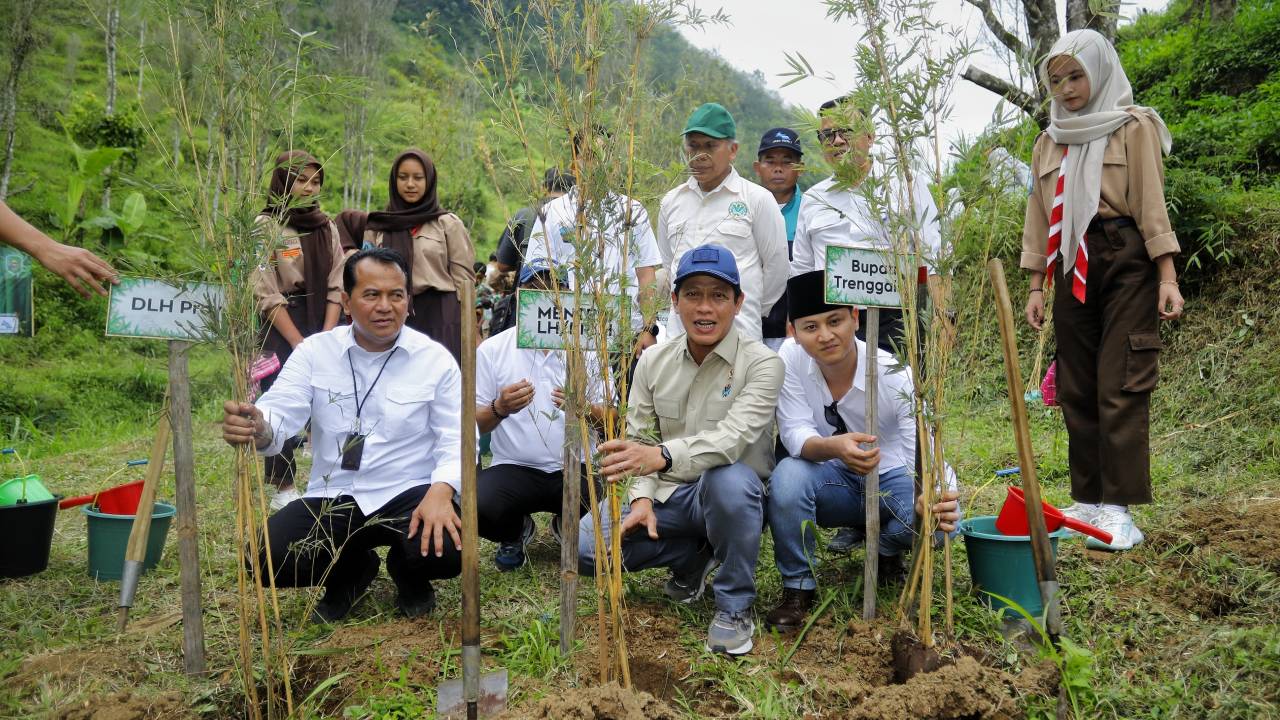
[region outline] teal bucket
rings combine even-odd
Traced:
[[[135,516],[100,513],[87,506],[81,509],[88,520],[88,574],[99,580],[117,580],[121,579],[128,542]],[[142,568],[143,572],[156,566],[161,559],[168,530],[176,511],[175,506],[157,501],[154,506],[144,562]]]
[[[1034,617],[1040,617],[1044,610],[1040,594],[1029,536],[1011,536],[1000,533],[995,526],[996,516],[983,516],[963,519],[959,530],[964,537],[971,576],[975,592],[983,603],[1007,616],[1018,615],[1007,603],[991,594],[996,594],[1012,600]],[[1060,529],[1050,534],[1050,541],[1056,558],[1058,540],[1069,536],[1071,531]]]

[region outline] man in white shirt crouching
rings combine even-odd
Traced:
[[[500,544],[493,561],[500,571],[512,571],[525,564],[525,548],[535,532],[532,512],[554,512],[553,533],[560,534],[564,474],[565,414],[562,408],[567,374],[565,351],[516,347],[519,327],[512,327],[484,341],[477,350],[476,419],[480,432],[492,432],[492,463],[479,473],[477,484],[478,531],[481,536]],[[520,268],[519,287],[544,291],[555,287],[551,263],[540,257],[532,257]],[[599,372],[590,372],[585,391],[593,420],[600,421],[606,412]],[[580,505],[578,514],[567,522],[570,532],[589,507],[586,469],[581,470]],[[584,362],[593,366],[590,352]],[[570,424],[569,432],[578,432],[577,426]]]
[[[917,505],[914,477],[916,429],[912,408],[913,383],[909,368],[898,371],[885,362],[876,368],[878,436],[866,435],[866,345],[855,337],[858,325],[856,308],[825,303],[825,271],[813,270],[790,278],[787,289],[793,334],[778,351],[786,369],[777,409],[778,432],[791,456],[779,461],[771,476],[767,515],[783,589],[782,602],[766,616],[766,626],[785,634],[803,628],[816,588],[813,567],[815,544],[814,527],[853,527],[860,541],[865,519],[865,476],[874,468],[879,468],[880,576],[889,581],[902,572],[901,555],[912,548]],[[940,531],[951,532],[958,520],[958,493],[949,487],[932,509]],[[866,448],[866,444],[878,441],[878,447]]]
[[[311,420],[314,458],[306,494],[271,516],[260,562],[265,569],[268,549],[277,587],[325,586],[325,593],[311,614],[314,622],[336,622],[346,616],[377,575],[380,562],[374,548],[388,545],[387,570],[398,588],[398,609],[410,618],[432,611],[436,597],[430,580],[456,577],[461,570],[460,522],[454,499],[460,490],[461,375],[457,364],[443,345],[404,325],[409,310],[408,273],[405,261],[392,250],[381,248],[358,251],[346,261],[342,304],[353,323],[311,336],[295,349],[272,388],[254,404],[226,402],[222,436],[231,445],[253,444],[260,454],[271,455]]]

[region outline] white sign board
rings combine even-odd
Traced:
[[[905,305],[898,285],[903,274],[915,279],[917,263],[913,257],[875,249],[830,245],[826,249],[826,302],[832,304],[887,308],[900,308]]]
[[[576,332],[580,332],[580,347],[585,350],[597,349],[602,314],[606,325],[608,342],[611,349],[617,348],[622,328],[619,319],[629,323],[631,319],[629,303],[625,296],[609,296],[609,308],[597,309],[590,299],[584,298],[576,305],[572,293],[521,288],[517,291],[516,306],[517,348],[562,349],[573,344]],[[575,323],[581,323],[580,330],[575,328]]]
[[[209,339],[210,334],[206,326],[211,316],[220,313],[223,303],[223,290],[220,286],[204,283],[173,283],[153,278],[121,277],[119,285],[111,286],[106,331],[106,335],[156,339],[201,341]]]

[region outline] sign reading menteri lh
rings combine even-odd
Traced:
[[[623,296],[608,296],[606,308],[597,308],[589,297],[575,304],[573,293],[530,289],[520,289],[517,293],[517,348],[557,350],[573,344],[576,332],[580,332],[580,347],[585,350],[597,350],[601,321],[605,322],[609,348],[617,349],[621,330],[620,319],[629,322],[631,317],[628,299]],[[575,328],[575,324],[580,324],[580,330]]]
[[[121,277],[119,284],[110,288],[110,293],[106,335],[157,339],[202,341],[209,339],[208,322],[211,317],[221,312],[223,301],[222,287],[206,283],[173,283],[153,278]]]
[[[831,304],[852,305],[867,307],[901,308],[904,304],[899,287],[900,273],[899,268],[910,269],[908,277],[915,278],[917,264],[913,256],[895,254],[891,252],[872,249],[833,245],[826,247],[826,301]]]

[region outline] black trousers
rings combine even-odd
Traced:
[[[477,476],[478,532],[480,536],[495,542],[513,542],[519,539],[523,528],[523,518],[536,512],[560,513],[562,509],[563,471],[548,472],[516,464],[498,464],[484,469]],[[580,499],[579,518],[589,510],[589,494],[585,467],[580,472]],[[576,520],[562,527],[562,532],[576,532]]]
[[[289,504],[268,519],[269,543],[262,543],[263,551],[259,559],[265,574],[267,568],[265,551],[269,549],[277,587],[304,587],[322,585],[329,589],[353,586],[370,562],[378,562],[373,548],[386,546],[388,570],[398,587],[412,591],[423,590],[430,580],[457,577],[461,568],[461,554],[448,533],[444,533],[444,553],[438,558],[433,547],[425,558],[421,553],[420,534],[411,539],[407,537],[411,514],[424,497],[429,485],[420,485],[402,492],[369,516],[362,513],[351,495],[332,498],[303,498]]]
[[[1084,305],[1071,294],[1072,282],[1058,264],[1053,312],[1057,354],[1057,403],[1062,408],[1069,439],[1069,459],[1073,498],[1080,502],[1126,505],[1151,502],[1149,435],[1149,400],[1158,378],[1158,355],[1162,346],[1157,326],[1158,270],[1146,251],[1145,242],[1130,218],[1091,222],[1086,238],[1089,260]]]

